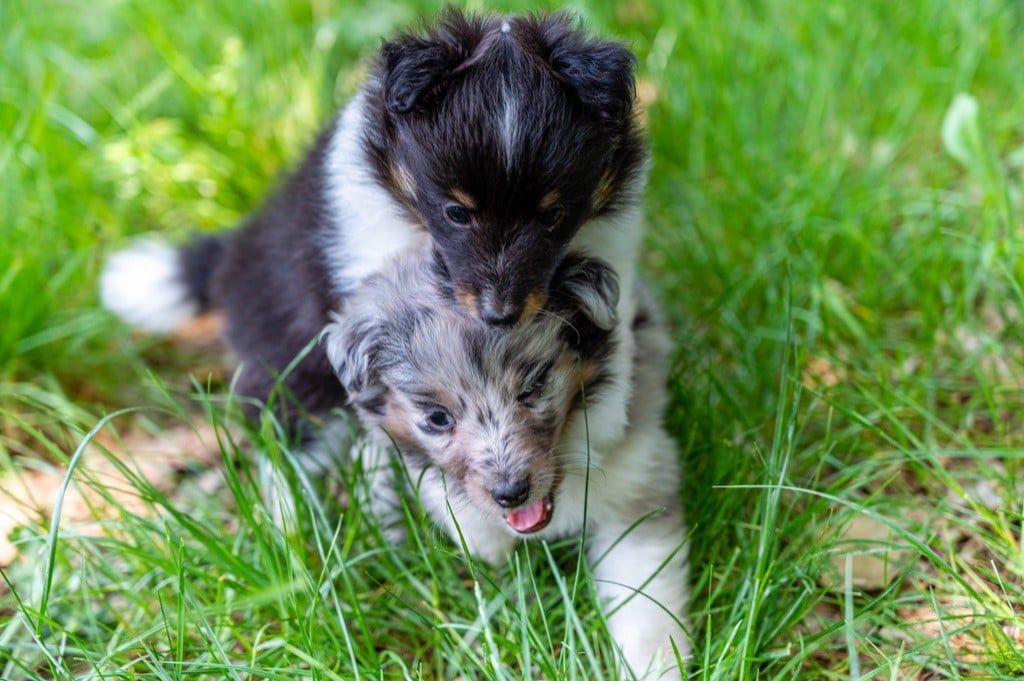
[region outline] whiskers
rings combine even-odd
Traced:
[[[571,450],[563,450],[558,453],[564,473],[566,477],[586,477],[589,473],[590,477],[597,473],[604,475],[604,469],[596,459],[592,452]]]
[[[579,339],[580,336],[580,332],[578,328],[573,325],[570,321],[563,316],[552,310],[543,307],[538,309],[537,314],[556,320],[565,327],[570,329],[576,334]]]
[[[463,490],[455,491],[449,488],[448,492],[446,496],[448,505],[450,506],[453,513],[458,516],[467,512],[479,512],[479,507]]]

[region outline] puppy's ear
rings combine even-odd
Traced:
[[[412,110],[420,100],[422,96],[444,77],[458,63],[445,45],[410,38],[385,44],[382,51],[385,68],[384,89],[385,105],[392,114],[405,114]]]
[[[378,375],[377,357],[384,330],[377,315],[355,312],[335,315],[332,322],[326,326],[320,337],[329,361],[339,381],[347,393],[350,401],[358,406],[368,398],[379,395],[381,391]]]
[[[585,356],[589,355],[605,343],[618,321],[617,307],[620,291],[618,276],[608,264],[598,259],[569,256],[556,273],[550,293],[548,305],[553,312],[567,322],[564,332],[567,341]]]
[[[550,49],[548,60],[554,70],[560,77],[576,94],[584,106],[597,114],[600,120],[611,125],[624,125],[631,119],[634,103],[636,57],[623,45],[612,41],[589,39],[566,14],[555,14],[544,28],[545,39]]]
[[[443,13],[436,28],[424,37],[403,35],[384,43],[381,50],[381,61],[383,68],[383,87],[386,107],[392,114],[404,114],[413,110],[427,94],[467,58],[470,52],[470,44],[480,29],[457,9],[450,8]]]
[[[608,264],[598,258],[581,258],[565,263],[557,276],[561,279],[555,285],[561,290],[565,303],[572,306],[575,311],[582,314],[599,329],[610,330],[618,320],[617,308],[620,292],[618,276]]]

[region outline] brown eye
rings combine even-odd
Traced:
[[[541,394],[547,383],[548,377],[554,362],[549,362],[543,366],[525,381],[522,391],[517,396],[517,401],[525,404],[531,402]]]
[[[463,226],[469,225],[472,219],[472,215],[469,209],[457,203],[453,203],[446,206],[444,210],[445,216],[450,222],[456,225]]]
[[[553,207],[543,211],[540,215],[540,221],[547,231],[552,231],[561,223],[565,216],[566,210],[562,207]]]

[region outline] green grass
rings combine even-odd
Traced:
[[[594,30],[628,40],[638,54],[654,159],[648,202],[647,272],[676,331],[669,423],[687,463],[696,679],[1008,679],[1022,676],[1024,385],[1024,117],[1019,55],[1024,54],[1024,7],[1019,2],[635,0],[571,5]],[[206,3],[6,0],[0,11],[0,376],[0,468],[66,464],[103,416],[123,407],[143,407],[111,421],[121,431],[224,422],[226,386],[205,397],[187,377],[198,357],[162,341],[133,336],[97,306],[96,278],[104,256],[135,233],[223,229],[253,207],[336,107],[353,92],[380,37],[440,7],[433,2],[332,5],[325,2]],[[16,534],[24,558],[4,569],[0,598],[0,679],[428,678],[595,679],[610,673],[613,657],[585,571],[578,573],[572,546],[530,546],[504,571],[465,561],[415,509],[409,509],[410,545],[391,547],[359,509],[304,505],[302,540],[277,533],[263,516],[246,451],[284,446],[269,426],[246,437],[220,427],[223,482],[211,496],[186,479],[173,495],[135,477],[135,495],[144,501],[105,521],[105,535],[41,522]],[[912,559],[890,565],[900,576],[881,592],[821,578],[847,555],[878,554],[884,546],[906,548]],[[942,139],[943,122],[958,92],[973,95],[980,112],[961,132],[967,152],[950,153]],[[858,514],[890,527],[890,539],[851,545],[835,533]]]

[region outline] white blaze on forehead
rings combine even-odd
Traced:
[[[516,107],[518,98],[509,83],[504,83],[502,90],[503,112],[501,124],[501,138],[507,167],[511,168],[516,140],[518,136],[517,130],[518,120]],[[503,20],[501,26],[501,33],[507,35],[511,30],[510,22]]]
[[[506,167],[510,169],[513,165],[514,159],[519,138],[519,119],[518,115],[519,97],[509,84],[505,84],[502,89],[502,115],[500,123],[500,136]]]

